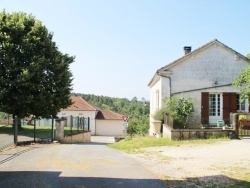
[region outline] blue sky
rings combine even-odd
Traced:
[[[75,62],[71,65],[71,70],[74,76],[73,85],[73,92],[131,99],[136,96],[139,100],[143,97],[149,100],[149,88],[147,85],[157,70],[180,57],[184,55],[183,46],[191,46],[193,50],[216,38],[221,42],[244,55],[250,53],[250,41],[248,37],[250,32],[249,19],[249,13],[250,1],[246,0],[170,0],[62,0],[58,1],[54,0],[0,0],[0,6],[1,10],[5,9],[8,13],[15,12],[25,12],[34,16],[39,20],[47,27],[49,31],[54,33],[54,40],[58,46],[60,51],[76,57]]]

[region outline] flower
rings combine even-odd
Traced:
[[[239,121],[243,121],[246,120],[246,115],[239,115]]]

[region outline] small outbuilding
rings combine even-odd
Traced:
[[[117,113],[109,110],[103,110],[100,108],[88,102],[81,97],[77,96],[72,96],[71,99],[73,103],[72,105],[65,109],[63,109],[58,113],[58,117],[65,117],[70,116],[77,117],[89,117],[90,122],[89,123],[90,128],[91,132],[91,135],[110,136],[118,136],[122,135],[125,131],[125,127],[123,125],[124,121],[123,119],[123,115]]]

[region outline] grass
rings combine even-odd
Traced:
[[[51,138],[52,126],[36,126],[36,136],[41,138],[42,137],[47,138]],[[34,126],[32,125],[25,125],[19,130],[18,131],[18,135],[23,136],[33,137],[34,135]],[[12,125],[0,125],[0,131],[6,134],[13,134],[14,130],[13,131]],[[71,133],[70,127],[64,127],[64,134],[66,135]],[[76,127],[72,127],[72,131],[73,133],[77,131],[77,129]],[[55,126],[54,124],[54,128],[55,130]]]
[[[131,139],[128,138],[119,142],[107,145],[110,147],[119,150],[129,153],[135,153],[137,149],[138,150],[142,148],[152,147],[165,146],[179,146],[185,144],[211,144],[216,143],[222,141],[226,141],[230,139],[226,138],[222,138],[201,140],[197,140],[179,141],[169,140],[169,139],[161,137],[162,138],[148,137],[143,137],[139,138],[135,138]]]

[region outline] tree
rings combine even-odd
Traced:
[[[163,99],[164,105],[164,107],[157,110],[153,117],[158,120],[163,121],[164,119],[164,115],[167,114],[171,116],[173,118],[174,122],[174,128],[186,128],[188,123],[188,119],[190,116],[192,111],[194,110],[193,103],[192,99],[188,97],[189,98],[186,98],[182,96],[178,97],[171,97],[173,98],[166,97]]]
[[[66,108],[71,104],[70,95],[71,90],[72,74],[69,69],[69,65],[74,62],[74,57],[61,53],[53,40],[53,34],[48,31],[41,21],[35,19],[35,17],[21,12],[15,12],[10,14],[3,10],[0,14],[0,99],[0,111],[1,111],[22,117],[32,115],[44,117],[56,116],[58,111],[62,108]]]
[[[247,67],[247,68],[241,71],[238,77],[235,77],[233,82],[233,86],[238,87],[236,88],[240,88],[241,92],[240,91],[241,100],[243,101],[249,97],[250,95],[250,67]]]

